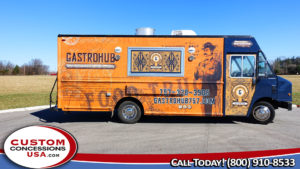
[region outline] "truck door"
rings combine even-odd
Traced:
[[[277,78],[270,67],[263,53],[263,52],[260,51],[258,55],[257,67],[258,69],[258,77],[256,85],[257,87],[257,92],[262,96],[271,98],[275,100],[277,99],[278,92],[277,89]]]
[[[253,78],[255,77],[256,69],[256,54],[227,54],[226,57],[226,87],[225,92],[226,90],[225,107],[225,115],[240,116],[246,116],[255,90],[255,84],[253,84]]]

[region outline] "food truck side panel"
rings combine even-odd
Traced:
[[[58,108],[67,111],[111,111],[115,109],[115,106],[125,99],[132,99],[142,104],[145,115],[174,115],[209,116],[223,116],[223,68],[224,38],[212,38],[196,37],[192,38],[184,37],[140,37],[86,36],[74,37],[58,37]],[[194,48],[194,53],[188,51]],[[117,54],[121,59],[116,60]],[[194,59],[190,59],[193,55]]]

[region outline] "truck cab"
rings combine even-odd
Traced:
[[[253,99],[256,103],[264,101],[270,103],[275,108],[273,109],[278,109],[279,107],[284,108],[290,110],[292,110],[292,83],[289,81],[281,77],[276,75],[271,68],[271,67],[266,58],[266,57],[262,51],[259,51],[258,56],[257,67],[257,71],[258,73],[256,79],[256,91],[253,97]],[[259,108],[254,107],[254,109],[256,108],[257,110],[257,115],[261,117],[267,116],[268,112],[273,110],[266,106],[261,105]],[[259,120],[259,117],[258,119],[255,120]]]
[[[275,74],[272,70],[270,65],[267,60],[265,55],[260,48],[256,41],[253,37],[227,37],[225,40],[225,44],[227,59],[227,71],[226,84],[226,94],[227,100],[225,104],[226,108],[225,115],[245,115],[244,112],[247,112],[247,116],[250,117],[256,121],[265,124],[271,122],[274,118],[275,114],[274,110],[280,107],[290,110],[292,109],[292,83],[285,79]]]

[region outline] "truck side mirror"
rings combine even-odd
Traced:
[[[260,61],[258,64],[258,77],[266,77],[266,62],[264,61]]]

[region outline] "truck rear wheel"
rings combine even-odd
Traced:
[[[141,109],[139,105],[132,101],[124,101],[123,104],[122,102],[118,108],[118,110],[117,115],[119,120],[125,123],[129,123],[130,124],[138,122],[141,117],[142,114]]]
[[[261,102],[258,102],[253,105],[252,112],[251,111],[252,118],[255,122],[263,124],[267,124],[273,121],[273,120],[275,116],[275,111],[273,106],[269,103],[264,101],[259,101]]]

